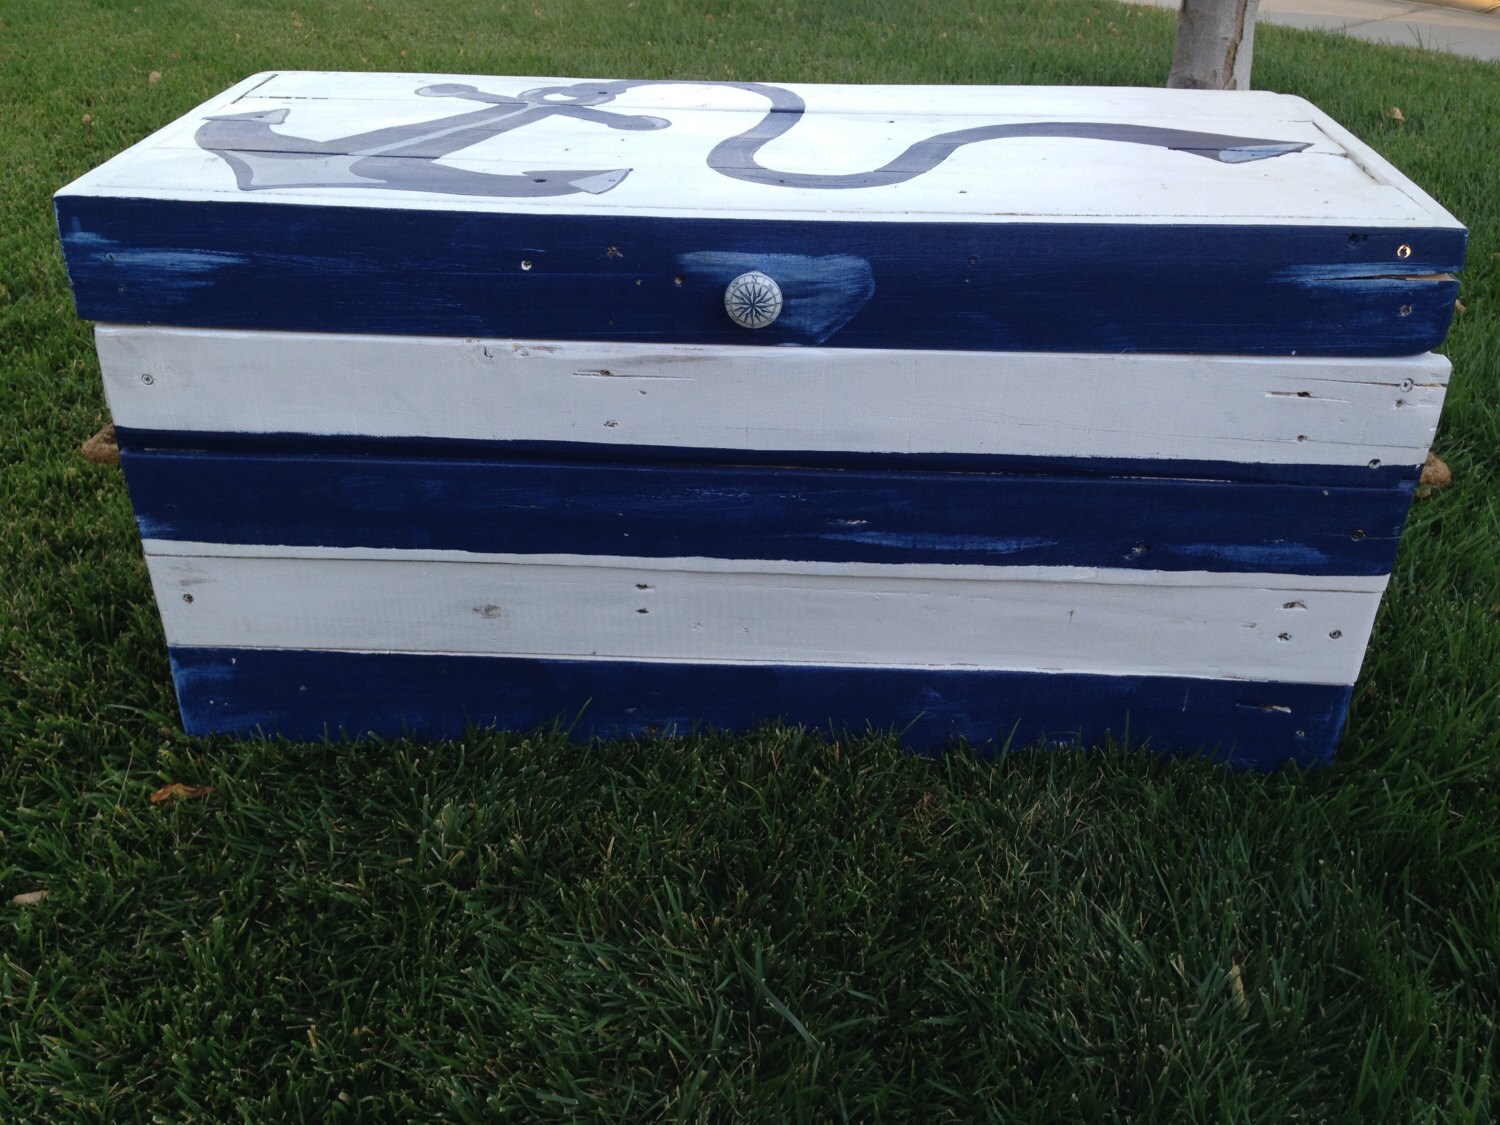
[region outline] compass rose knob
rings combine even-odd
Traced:
[[[776,320],[783,308],[783,296],[779,285],[769,276],[759,271],[751,271],[734,278],[725,289],[724,304],[729,317],[737,324],[745,328],[756,329],[766,327]]]

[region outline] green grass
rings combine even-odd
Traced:
[[[1500,561],[1500,308],[1499,69],[1488,65],[1265,27],[1257,37],[1256,84],[1306,95],[1389,156],[1473,228],[1461,315],[1446,348],[1457,368],[1437,448],[1454,468],[1454,485],[1416,504],[1336,766],[1312,777],[1253,777],[1125,752],[908,760],[879,738],[830,740],[789,731],[578,749],[556,734],[478,734],[459,745],[380,744],[347,749],[189,739],[177,729],[162,639],[120,474],[82,462],[76,447],[107,419],[87,327],[74,320],[48,200],[60,185],[252,71],[293,68],[869,82],[1162,84],[1170,62],[1172,15],[1093,0],[865,3],[514,2],[0,0],[0,671],[0,1121],[371,1119],[1033,1120],[1491,1121],[1500,1037]],[[169,780],[216,787],[210,797],[157,808],[148,794]],[[24,907],[11,896],[44,888],[51,897]]]

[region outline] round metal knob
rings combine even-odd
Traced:
[[[745,328],[756,329],[766,327],[776,320],[783,308],[783,296],[779,285],[769,276],[759,271],[752,271],[740,275],[731,281],[725,291],[724,302],[727,313],[735,323]]]

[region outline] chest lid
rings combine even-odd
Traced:
[[[57,197],[59,224],[80,314],[88,319],[187,326],[732,344],[836,344],[853,347],[1379,355],[1420,353],[1440,341],[1450,320],[1466,233],[1457,221],[1376,153],[1301,98],[1265,93],[1092,88],[839,86],[292,72],[255,75],[66,187]],[[725,289],[746,273],[770,278],[781,301],[773,319],[751,328],[725,314]]]

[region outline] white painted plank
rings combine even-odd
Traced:
[[[1346,684],[1356,679],[1379,599],[1378,590],[1326,589],[1331,580],[1308,579],[1290,590],[1284,575],[1265,584],[1181,582],[1175,574],[1157,573],[1154,582],[1113,580],[1113,572],[1096,572],[1091,580],[1046,581],[1047,568],[1028,568],[1025,576],[992,567],[983,578],[932,575],[935,570],[799,567],[752,562],[708,567],[702,561],[613,559],[441,561],[322,550],[312,557],[147,554],[148,563],[170,645],[370,651],[475,653],[582,658],[965,668],[1157,675]]]
[[[1291,592],[1308,590],[1382,594],[1388,582],[1388,575],[1306,576],[1271,572],[1171,571],[1037,565],[996,567],[979,564],[856,562],[708,557],[667,558],[565,553],[482,553],[451,549],[359,548],[223,543],[147,538],[142,543],[147,554],[165,556],[247,558],[357,559],[433,563],[492,563],[524,565],[629,567],[633,569],[675,571],[684,569],[725,574],[814,575],[855,578],[907,578],[939,580],[991,581],[999,577],[1018,582],[1105,584],[1125,587],[1157,585],[1235,589],[1262,589]]]
[[[791,131],[767,144],[757,159],[770,168],[826,174],[878,168],[916,140],[977,125],[1072,121],[1158,126],[1308,144],[1306,151],[1237,165],[1147,145],[1079,138],[1011,138],[966,144],[918,178],[894,185],[833,191],[740,182],[714,172],[705,162],[712,147],[758,122],[770,104],[764,95],[730,85],[658,83],[622,91],[597,106],[605,114],[658,118],[665,128],[622,130],[568,116],[542,117],[442,157],[442,164],[486,173],[541,169],[631,169],[630,175],[608,192],[537,199],[458,197],[379,188],[287,187],[241,193],[227,164],[198,148],[194,136],[207,117],[272,109],[286,115],[274,128],[281,135],[324,141],[382,127],[435,122],[482,106],[469,98],[418,95],[427,86],[466,86],[505,98],[551,86],[587,85],[566,79],[342,74],[264,74],[237,86],[65,189],[66,193],[190,199],[247,199],[384,207],[549,213],[613,213],[750,217],[784,214],[814,218],[907,221],[961,217],[971,222],[1083,221],[1332,224],[1457,226],[1457,221],[1390,165],[1302,99],[1257,92],[1237,102],[1221,92],[1039,87],[855,87],[787,85],[808,107]]]
[[[1095,355],[640,345],[167,329],[100,325],[96,336],[108,400],[117,425],[142,429],[541,441],[753,450],[839,451],[1211,460],[1282,464],[1421,464],[1435,431],[1450,366],[1442,356],[1359,360],[1140,355]]]

